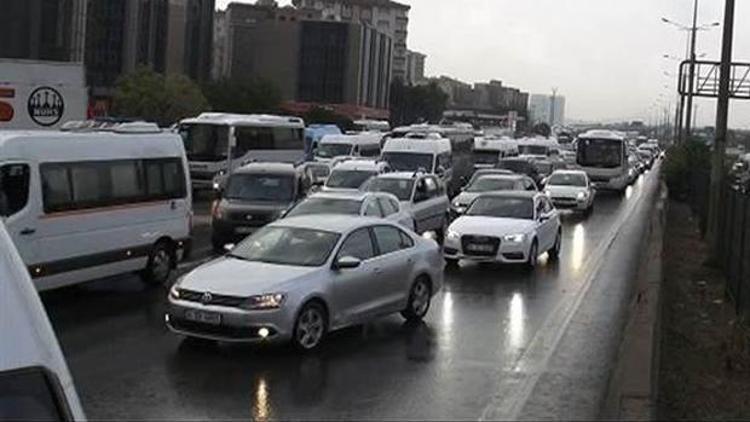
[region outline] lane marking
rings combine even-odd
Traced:
[[[501,371],[497,390],[480,416],[480,421],[497,420],[518,420],[520,414],[532,393],[540,377],[544,374],[550,360],[567,330],[572,319],[601,269],[601,263],[621,231],[626,221],[630,219],[644,195],[645,190],[651,188],[653,176],[650,176],[635,196],[630,198],[627,207],[605,237],[602,245],[596,249],[595,254],[586,262],[586,279],[574,296],[568,296],[561,301],[547,318],[531,340],[524,351],[509,370]]]

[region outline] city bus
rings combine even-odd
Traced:
[[[628,185],[630,165],[628,158],[628,150],[626,138],[617,132],[604,130],[597,130],[587,132],[579,136],[577,142],[577,156],[576,160],[579,167],[586,172],[597,189],[612,190],[624,192]]]
[[[305,157],[304,135],[305,127],[304,121],[297,117],[266,115],[251,115],[216,113],[204,113],[194,118],[189,118],[181,121],[178,130],[182,137],[189,162],[193,188],[197,190],[212,188],[217,174],[226,174],[243,165],[255,161],[267,161],[297,163],[303,161]]]

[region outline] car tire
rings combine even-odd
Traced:
[[[325,309],[319,302],[308,302],[300,311],[295,321],[292,340],[295,347],[306,352],[312,351],[318,348],[323,341],[327,333],[328,323],[328,317]]]
[[[446,263],[446,266],[450,268],[457,268],[458,266],[459,260],[454,258],[444,258]]]
[[[533,271],[537,264],[539,252],[538,249],[538,243],[536,239],[534,239],[530,248],[526,263],[525,262],[525,267],[527,271]]]
[[[408,322],[421,321],[429,310],[432,296],[432,290],[428,277],[422,276],[415,280],[410,291],[406,309],[405,309],[400,313]]]
[[[156,243],[149,254],[147,265],[145,269],[141,272],[141,279],[147,284],[155,286],[166,285],[170,278],[172,271],[175,267],[175,255],[172,245],[166,241],[161,241]]]
[[[548,251],[549,258],[553,261],[559,260],[562,244],[562,231],[558,230],[553,247]]]
[[[437,232],[436,230],[436,240],[439,245],[443,245],[444,244],[445,236],[447,232],[448,229],[449,219],[448,215],[445,215],[442,222],[441,227]]]

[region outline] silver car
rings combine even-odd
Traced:
[[[495,191],[528,191],[537,192],[538,188],[535,182],[529,177],[524,175],[512,174],[507,175],[503,174],[486,174],[473,179],[466,187],[462,189],[462,193],[455,198],[451,204],[451,217],[456,218],[464,214],[473,201],[482,194]]]
[[[414,218],[411,212],[403,208],[395,196],[388,193],[383,193],[352,191],[344,191],[340,192],[320,192],[312,195],[297,204],[286,213],[284,217],[295,217],[311,215],[331,214],[352,215],[357,215],[365,217],[382,218],[402,225],[410,230],[414,230],[415,226]]]
[[[371,192],[386,192],[395,195],[400,202],[402,208],[410,211],[414,219],[415,231],[421,234],[427,232],[435,232],[439,242],[441,242],[449,223],[448,211],[450,202],[442,183],[437,176],[420,172],[395,172],[381,175],[371,179],[361,189]]]
[[[291,341],[302,350],[311,350],[320,345],[327,333],[349,326],[360,324],[381,316],[399,312],[408,320],[420,320],[427,314],[432,297],[442,289],[444,262],[438,244],[384,220],[358,217],[324,215],[280,220],[265,227],[236,246],[225,256],[199,267],[179,280],[170,291],[166,321],[170,330],[193,338],[231,342]]]

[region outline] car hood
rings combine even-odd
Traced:
[[[474,200],[483,193],[477,192],[463,192],[457,196],[451,203],[458,203],[463,206],[467,206],[471,204]]]
[[[501,236],[525,233],[530,232],[535,226],[535,222],[530,220],[507,218],[500,218],[477,216],[465,216],[459,218],[452,223],[448,231],[455,231],[460,235],[468,235]]]
[[[565,198],[576,198],[580,192],[587,192],[586,188],[582,187],[566,186],[553,186],[549,185],[544,189],[552,195],[550,196]]]
[[[290,284],[294,284],[301,278],[307,278],[320,271],[321,267],[302,267],[286,266],[256,262],[249,262],[227,257],[218,259],[203,265],[186,275],[180,282],[178,287],[197,292],[204,292],[208,291],[216,294],[243,297],[254,295],[285,292]]]

